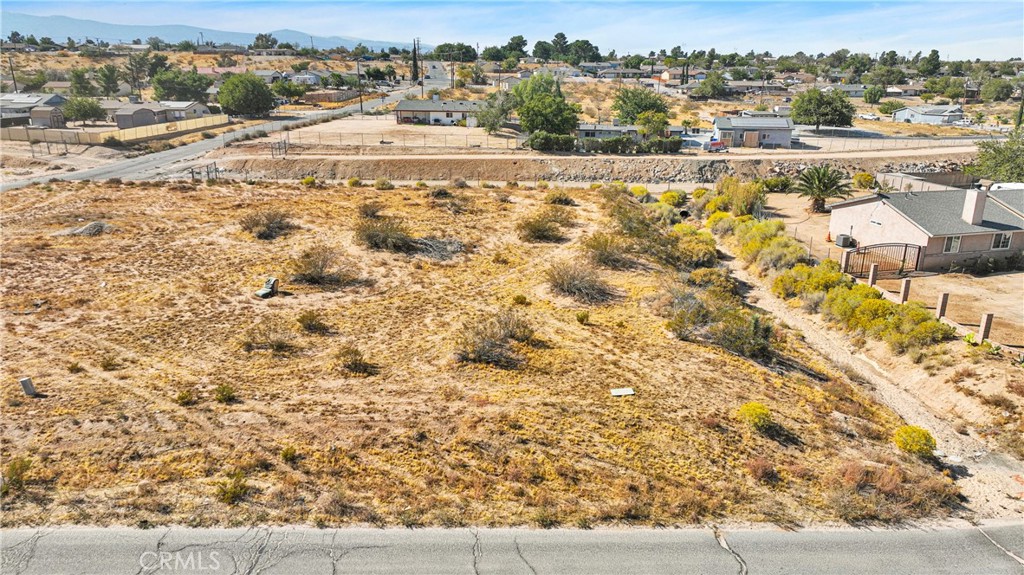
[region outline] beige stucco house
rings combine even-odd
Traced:
[[[951,264],[968,265],[983,257],[1003,258],[1024,252],[1024,184],[1010,188],[1004,184],[1001,189],[950,189],[916,192],[879,193],[831,204],[830,234],[834,238],[846,233],[860,247],[884,244],[906,244],[920,247],[917,264],[918,270],[947,271]]]

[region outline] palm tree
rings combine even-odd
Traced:
[[[825,201],[832,198],[845,198],[851,195],[850,184],[843,181],[844,173],[828,165],[810,167],[801,173],[797,184],[793,191],[798,192],[801,197],[807,197],[811,198],[810,211],[817,213],[825,212]]]

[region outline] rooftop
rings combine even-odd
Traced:
[[[751,130],[760,129],[792,130],[794,126],[792,119],[787,117],[783,118],[773,117],[716,117],[713,124],[720,129],[727,129],[738,128]]]
[[[832,209],[865,201],[875,201],[880,200],[898,211],[926,232],[930,237],[1018,231],[1024,231],[1024,217],[1015,214],[999,202],[1012,203],[1024,207],[1024,190],[996,190],[985,204],[982,223],[975,225],[964,221],[961,216],[968,190],[958,189],[945,190],[917,192],[900,192],[861,197],[832,204]],[[993,197],[998,201],[991,201]]]
[[[451,100],[400,100],[394,111],[432,112],[430,111],[478,111],[485,101]]]

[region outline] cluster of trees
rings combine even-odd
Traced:
[[[799,95],[793,100],[791,116],[795,123],[814,125],[816,130],[823,125],[841,127],[851,126],[855,109],[845,93],[837,90],[825,93],[815,87]]]
[[[577,127],[580,106],[567,102],[562,93],[560,83],[549,74],[538,74],[516,85],[511,92],[502,92],[492,93],[476,115],[479,125],[489,133],[499,130],[514,110],[518,116],[523,130],[527,132],[545,132],[552,135],[567,135]]]

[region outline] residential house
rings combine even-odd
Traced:
[[[905,107],[895,111],[892,115],[894,121],[901,122],[923,124],[949,124],[964,119],[964,114],[963,109],[958,105],[947,105],[941,106],[935,105],[933,106],[925,106]]]
[[[118,129],[129,129],[167,122],[167,110],[157,103],[143,103],[141,104],[128,104],[117,110],[114,114],[114,119],[117,125]]]
[[[637,141],[641,138],[639,126],[630,124],[620,124],[615,120],[610,124],[579,123],[576,132],[577,139],[606,139],[627,136]],[[700,133],[700,128],[686,128],[682,126],[668,126],[661,137],[686,137]]]
[[[294,83],[297,84],[312,86],[320,86],[323,75],[313,71],[307,70],[303,72],[291,75],[289,79]]]
[[[748,81],[731,81],[727,82],[726,87],[727,92],[734,94],[759,93],[764,92],[768,94],[780,94],[788,92],[788,87],[781,85],[768,82],[763,83],[760,81],[746,80]]]
[[[981,257],[1004,258],[1024,251],[1024,184],[1015,184],[1018,188],[966,189],[947,189],[917,192],[878,193],[831,204],[830,235],[849,234],[859,247],[883,244],[906,244],[920,247],[916,268],[925,271],[946,271],[952,264],[971,265]]]
[[[245,66],[219,67],[215,66],[213,67],[197,67],[196,72],[201,75],[217,79],[221,78],[222,75],[227,73],[234,74],[242,74],[246,72]]]
[[[476,127],[477,123],[475,116],[485,101],[449,100],[431,99],[433,100],[400,100],[394,110],[396,122],[408,124],[454,125],[462,121],[469,127]]]
[[[210,114],[209,108],[204,104],[199,102],[179,101],[159,101],[159,105],[166,110],[167,121],[181,121],[199,118]]]
[[[886,96],[893,97],[906,97],[919,96],[924,87],[916,85],[896,85],[894,86],[889,86],[886,90]]]
[[[355,98],[360,93],[356,90],[347,89],[345,90],[320,90],[307,92],[302,99],[308,103],[316,103],[341,102]]]
[[[833,84],[823,88],[821,91],[827,93],[838,91],[844,93],[851,98],[863,98],[867,86],[855,84]]]
[[[663,83],[667,83],[671,82],[680,83],[684,80],[684,72],[683,68],[674,67],[676,68],[669,68],[663,71],[660,76]]]
[[[68,99],[58,94],[34,93],[5,93],[0,95],[0,120],[3,126],[25,124],[30,121],[31,110],[38,106],[45,106],[58,107],[64,104]]]
[[[582,62],[576,66],[580,70],[585,74],[592,76],[596,76],[598,72],[613,68],[618,67],[619,63],[601,62]]]
[[[284,74],[275,70],[255,70],[250,72],[263,80],[269,85],[282,80],[285,78]]]
[[[252,49],[248,50],[248,55],[255,56],[291,56],[295,55],[296,51],[291,49],[271,48],[264,49]]]
[[[639,69],[623,68],[608,68],[597,73],[597,77],[601,79],[633,79],[641,77],[645,73]]]
[[[715,117],[713,139],[723,142],[726,146],[735,147],[755,147],[790,148],[794,126],[792,119],[787,117],[782,118],[774,117],[763,118],[759,117]]]

